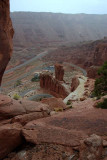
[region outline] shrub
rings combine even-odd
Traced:
[[[57,112],[62,112],[64,110],[61,108],[54,108],[54,111]]]
[[[72,104],[71,103],[68,99],[67,104],[68,105]]]
[[[21,98],[17,93],[13,96],[13,99],[18,100]]]
[[[22,84],[21,80],[17,80],[15,85],[16,87],[21,85]]]
[[[72,109],[73,108],[72,105],[68,107]]]
[[[96,79],[95,83],[94,92],[93,90],[93,95],[99,97],[103,96],[107,94],[107,61],[102,65],[104,66],[100,67],[100,69],[98,71],[99,78]]]
[[[107,98],[105,98],[103,102],[98,103],[96,107],[98,108],[107,109]]]
[[[41,79],[34,77],[30,80],[33,82],[37,82]]]

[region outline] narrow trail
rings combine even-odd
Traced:
[[[81,76],[81,78],[78,78],[80,83],[76,90],[75,91],[70,93],[64,100],[65,105],[66,104],[68,100],[78,100],[83,96],[85,88],[84,87],[85,82],[87,81],[87,77]]]

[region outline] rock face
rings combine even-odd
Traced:
[[[75,91],[78,86],[79,86],[79,82],[78,77],[74,77],[72,80],[71,87],[71,92]]]
[[[80,155],[80,159],[78,160],[100,160],[101,158],[103,146],[103,142],[101,138],[101,137],[98,136],[93,134],[94,135],[92,135],[88,138],[85,140],[84,141],[82,145],[81,144]]]
[[[0,159],[4,158],[5,156],[17,147],[22,143],[21,129],[21,125],[17,124],[7,124],[0,127]]]
[[[12,52],[12,48],[13,48],[12,44],[12,40],[14,32],[11,21],[10,17],[9,4],[9,0],[1,0],[0,3],[0,84],[1,86],[1,82],[3,74],[8,63],[10,59]]]
[[[65,87],[61,84],[63,83],[54,78],[51,74],[47,72],[48,73],[44,73],[40,75],[40,84],[41,88],[43,88],[47,89],[50,93],[56,97],[63,98],[67,97],[69,94]]]
[[[55,67],[55,78],[60,81],[63,81],[64,71],[63,66],[59,64],[56,64]]]

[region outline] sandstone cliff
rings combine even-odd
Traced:
[[[11,21],[10,17],[9,4],[9,0],[1,0],[0,3],[0,85],[1,83],[2,77],[6,67],[10,59],[12,52],[12,40],[14,32]]]

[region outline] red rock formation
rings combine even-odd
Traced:
[[[7,96],[1,95],[0,93],[0,120],[3,120],[15,117],[16,116],[23,115],[27,114],[27,115],[33,112],[40,112],[45,111],[43,112],[48,112],[49,106],[45,104],[37,102],[22,100],[24,101],[18,101],[11,99]]]
[[[63,86],[61,82],[54,78],[53,77],[50,73],[43,73],[45,74],[41,74],[40,79],[40,84],[41,88],[45,88],[45,89],[49,90],[50,93],[56,97],[63,98],[67,97],[69,94],[65,87]]]
[[[63,81],[64,71],[63,66],[59,64],[55,64],[55,78],[60,81]]]
[[[42,103],[30,101],[18,101],[10,99],[8,96],[5,96],[0,94],[0,159],[4,158],[5,156],[17,147],[22,143],[22,139],[21,132],[22,126],[31,121],[34,120],[45,117],[48,117],[49,110],[48,105]]]
[[[48,104],[50,109],[53,110],[56,108],[63,109],[65,109],[67,107],[64,103],[61,98],[56,98],[52,97],[54,98],[46,98],[42,100],[42,103],[47,104]]]
[[[75,91],[78,86],[79,86],[79,82],[78,77],[74,77],[72,80],[71,87],[71,92]]]
[[[98,77],[98,76],[97,72],[99,67],[96,67],[92,66],[88,68],[87,71],[87,77],[92,78],[94,79]]]
[[[8,63],[10,59],[12,52],[12,48],[13,48],[12,44],[12,40],[14,32],[11,21],[10,17],[9,4],[9,0],[0,0],[0,84],[1,86],[1,82],[3,74]]]

